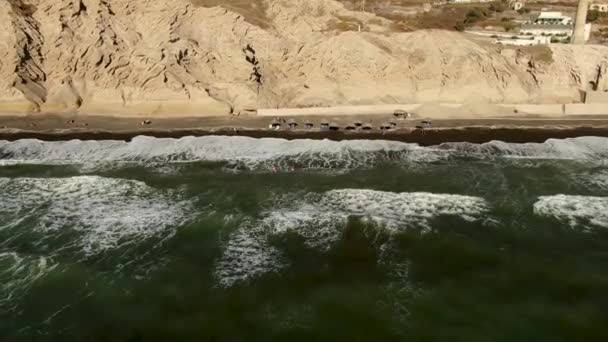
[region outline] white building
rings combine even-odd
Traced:
[[[602,3],[597,2],[599,3],[594,3],[590,4],[589,9],[591,10],[595,10],[599,12],[602,12],[607,13],[608,11],[608,2]]]
[[[564,25],[568,25],[573,23],[572,18],[569,16],[564,15],[560,12],[546,11],[541,11],[538,17],[537,17],[531,22],[534,24],[541,24]]]
[[[563,15],[561,12],[541,12],[540,15],[531,21],[522,25],[520,29],[520,34],[535,36],[547,36],[565,39],[571,37],[573,33],[574,25],[571,17]],[[585,40],[590,39],[591,28],[591,24],[586,24],[585,29]]]

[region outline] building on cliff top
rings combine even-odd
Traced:
[[[574,28],[572,17],[564,15],[560,12],[552,12],[542,11],[537,17],[522,25],[520,29],[520,34],[535,36],[550,36],[560,40],[568,39],[572,37]],[[585,24],[585,41],[589,40],[591,31],[591,24]]]
[[[569,25],[573,23],[572,17],[564,15],[560,12],[550,11],[543,11],[531,22],[534,24],[541,24],[548,25],[546,24],[555,25]]]

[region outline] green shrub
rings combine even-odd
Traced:
[[[464,21],[464,24],[471,24],[475,23],[479,21],[487,16],[487,13],[482,9],[478,7],[476,7],[471,9],[466,13]]]
[[[590,10],[587,14],[586,22],[588,23],[596,21],[600,16],[600,12],[596,10]]]
[[[530,13],[530,9],[526,8],[522,8],[516,11],[521,15]]]
[[[509,32],[514,30],[517,26],[515,23],[505,23],[503,26],[505,30],[505,31]]]

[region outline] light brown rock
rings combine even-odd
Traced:
[[[221,115],[249,113],[258,108],[327,106],[357,104],[460,102],[472,105],[487,103],[565,103],[581,101],[580,91],[590,88],[608,89],[608,48],[599,46],[553,45],[541,54],[529,49],[498,48],[472,41],[461,33],[433,30],[400,33],[390,32],[391,22],[368,13],[350,11],[335,0],[255,0],[255,20],[247,16],[247,6],[236,7],[237,0],[219,2],[180,0],[10,0],[0,2],[0,112],[73,112],[121,115]],[[360,23],[361,30],[342,32],[337,25],[342,19]]]

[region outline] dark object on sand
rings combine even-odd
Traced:
[[[405,110],[398,109],[393,112],[394,117],[398,119],[405,119],[409,118],[413,116],[413,113],[405,111]]]
[[[82,123],[81,125],[84,127],[88,126],[88,123]]]
[[[290,129],[294,129],[297,128],[298,124],[294,119],[289,119],[287,123]]]
[[[360,121],[356,121],[352,124],[356,127],[360,127],[363,126],[363,123]]]
[[[70,125],[71,125],[75,124],[75,120],[73,119],[69,120],[66,122],[66,123]]]
[[[278,119],[274,119],[270,122],[269,127],[270,129],[274,129],[277,130],[281,128],[281,124]]]
[[[314,125],[312,122],[308,121],[306,121],[305,124],[304,123],[306,129],[311,129],[315,126]]]
[[[392,127],[396,127],[397,125],[398,124],[394,121],[390,121],[388,122]]]
[[[423,121],[421,121],[422,126],[425,128],[431,128],[432,126],[432,122],[427,120]]]
[[[328,121],[324,120],[322,120],[320,124],[320,126],[322,130],[326,130],[329,129],[330,125],[330,123]]]
[[[384,123],[380,125],[380,129],[384,131],[389,130],[393,128],[393,127],[394,126],[389,123]]]
[[[339,126],[338,124],[334,123],[330,123],[329,126],[329,130],[336,131],[338,131],[340,127]]]
[[[368,123],[366,123],[362,125],[361,130],[369,131],[373,129],[372,125]]]
[[[139,124],[143,126],[144,125],[149,125],[153,122],[150,120],[146,120],[148,119],[144,120]]]
[[[422,135],[425,135],[427,131],[426,130],[427,127],[423,125],[416,125],[415,128],[416,128],[416,132],[418,132]]]
[[[345,130],[348,131],[352,131],[356,130],[356,126],[354,125],[350,125],[350,124],[346,126],[345,125]]]

